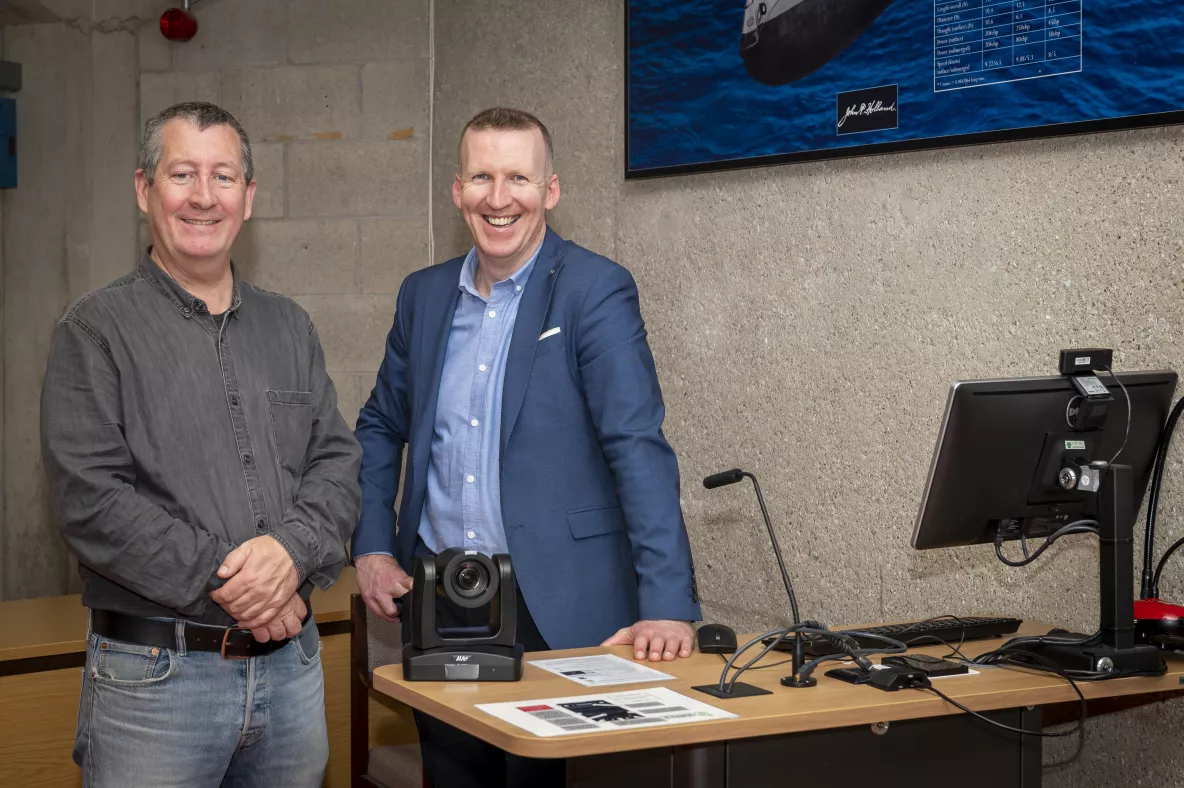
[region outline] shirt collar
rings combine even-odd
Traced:
[[[148,246],[139,266],[139,272],[153,287],[170,301],[186,319],[191,318],[195,315],[208,313],[208,308],[204,301],[192,295],[177,283],[175,279],[157,264],[151,255],[152,246]],[[231,267],[233,281],[232,302],[228,312],[237,318],[237,311],[241,305],[240,279],[235,265],[232,260]]]
[[[460,289],[475,297],[485,300],[478,291],[475,282],[475,277],[478,261],[476,249],[474,246],[467,254],[460,274],[459,285]],[[522,266],[506,280],[496,283],[494,287],[502,286],[506,281],[512,283],[515,287],[514,293],[520,293],[525,286],[529,278],[543,245],[541,242],[526,263]]]

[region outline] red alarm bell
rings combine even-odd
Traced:
[[[184,42],[193,38],[198,31],[198,24],[195,16],[188,10],[189,2],[185,2],[185,9],[173,7],[165,11],[160,18],[159,24],[161,32],[167,40]]]

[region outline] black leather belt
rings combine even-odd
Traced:
[[[262,642],[256,641],[249,630],[232,627],[222,628],[185,622],[183,637],[186,651],[207,651],[218,652],[226,659],[244,659],[270,654],[286,646],[291,638]],[[173,649],[179,648],[175,621],[164,621],[101,610],[91,610],[91,630],[101,636],[141,645]]]

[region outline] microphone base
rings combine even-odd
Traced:
[[[718,683],[706,685],[693,686],[690,688],[720,699],[728,699],[772,694],[772,692],[746,683],[737,682],[732,687],[731,691],[720,690]]]
[[[809,688],[817,685],[817,681],[814,677],[809,677],[803,680],[798,679],[796,675],[782,677],[780,680],[781,685],[794,688]]]

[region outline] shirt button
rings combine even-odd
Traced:
[[[496,311],[494,310],[490,310],[487,315],[491,318],[495,318],[496,316]]]
[[[259,519],[256,523],[256,528],[258,532],[264,532],[266,529],[266,523],[264,519]]]
[[[471,484],[475,482],[475,478],[473,475],[469,475],[466,477],[466,481]]]
[[[471,423],[471,426],[476,427],[479,425],[479,421],[476,419],[472,419],[470,423]]]
[[[230,405],[233,407],[239,407],[239,400],[235,395],[230,398]]]
[[[204,302],[200,300],[196,300],[194,303],[194,310],[199,313],[204,313],[206,310],[206,306]]]
[[[248,467],[252,465],[253,459],[250,454],[244,454],[242,458],[243,464]]]
[[[182,310],[182,314],[186,317],[191,317],[192,315],[192,311],[189,307],[184,307]]]
[[[468,539],[473,539],[477,536],[473,530],[469,530],[466,535]]]
[[[519,285],[515,287],[515,291],[518,292],[520,292],[522,288],[521,287],[520,285]]]
[[[479,367],[479,371],[483,372],[487,370],[487,366],[484,364],[480,364]]]

